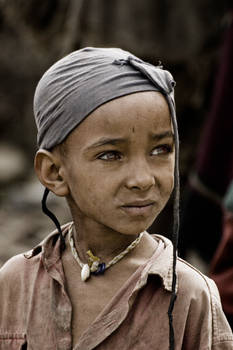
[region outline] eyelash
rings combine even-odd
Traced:
[[[121,152],[113,150],[111,151],[107,151],[100,154],[97,158],[101,160],[108,161],[112,161],[119,160],[123,157],[122,156]],[[171,145],[165,144],[166,145],[162,145],[158,146],[152,150],[151,155],[154,156],[166,155],[172,152],[173,148]],[[110,156],[109,155],[114,156],[110,159],[105,159],[102,157],[106,156]],[[155,154],[152,153],[156,150],[157,150],[157,153]]]

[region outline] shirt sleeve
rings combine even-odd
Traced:
[[[182,350],[233,350],[233,335],[222,308],[220,297],[217,287],[214,281],[204,275],[199,271],[183,260],[179,259],[178,266],[178,278],[179,284],[177,302],[177,306],[175,303],[174,312],[176,309],[177,323],[174,324],[176,331],[179,335],[182,324],[184,328],[182,345],[181,346]]]

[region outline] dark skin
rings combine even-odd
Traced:
[[[65,155],[60,152],[58,147],[52,152],[39,150],[35,159],[35,168],[41,182],[58,196],[66,197],[74,222],[74,240],[80,258],[83,262],[87,262],[87,252],[88,248],[103,261],[107,262],[127,247],[138,235],[149,227],[168,201],[173,188],[174,175],[174,139],[169,110],[166,100],[159,92],[141,92],[119,98],[102,105],[83,121],[67,138],[65,144]],[[148,234],[144,234],[140,244],[119,262],[107,270],[104,275],[97,278],[92,276],[87,282],[82,282],[80,278],[80,268],[72,256],[68,243],[62,258],[67,284],[67,288],[73,308],[72,332],[73,336],[73,344],[76,344],[81,335],[100,313],[125,282],[140,265],[146,262],[156,249],[157,244]],[[95,295],[102,295],[98,299]]]

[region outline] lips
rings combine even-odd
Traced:
[[[122,207],[145,207],[153,204],[156,202],[153,200],[140,200],[132,202],[122,205],[124,206]]]
[[[149,200],[142,200],[144,201],[139,200],[141,201],[136,201],[125,204],[121,207],[123,211],[130,215],[135,216],[141,215],[145,216],[151,214],[152,212],[153,207],[155,203],[155,201]]]

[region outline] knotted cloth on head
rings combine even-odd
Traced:
[[[173,310],[176,297],[176,257],[179,223],[179,169],[178,165],[179,149],[179,141],[174,98],[174,89],[175,83],[171,74],[160,66],[154,66],[145,62],[128,52],[117,48],[94,48],[90,47],[73,52],[57,62],[43,75],[36,88],[34,99],[34,113],[38,131],[38,136],[37,140],[39,148],[50,150],[57,145],[61,144],[72,131],[76,127],[89,115],[96,109],[103,104],[116,98],[133,93],[145,91],[160,91],[166,99],[169,107],[175,136],[175,170],[174,203],[173,246],[173,275],[171,288],[172,292],[168,311],[169,323],[169,349],[174,350]],[[60,225],[54,214],[49,211],[46,205],[46,201],[49,191],[46,187],[42,203],[43,211],[53,220],[60,234],[62,244],[61,248],[65,246],[64,239]]]
[[[73,52],[57,62],[49,69],[44,74],[38,84],[35,92],[34,101],[34,113],[38,131],[37,143],[40,148],[50,149],[64,141],[71,131],[92,112],[101,105],[113,99],[136,92],[143,91],[159,91],[170,98],[173,102],[168,105],[174,109],[173,88],[175,84],[173,78],[169,72],[153,65],[144,62],[130,53],[117,48],[93,48],[89,47]]]

